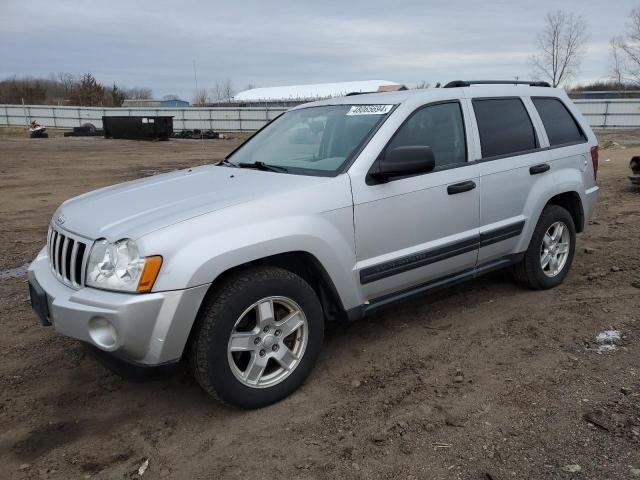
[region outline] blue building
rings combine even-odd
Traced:
[[[180,100],[181,99],[177,99],[173,100],[161,100],[160,102],[160,106],[163,107],[177,108],[184,107],[189,107],[190,105],[188,101]]]
[[[133,107],[156,108],[161,107],[172,108],[176,108],[189,107],[190,105],[188,101],[178,99],[172,100],[152,100],[130,99],[125,99],[121,107]]]

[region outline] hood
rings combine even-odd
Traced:
[[[168,173],[104,188],[75,197],[63,203],[54,215],[53,222],[71,232],[91,239],[104,238],[113,241],[123,238],[137,238],[154,230],[204,214],[287,190],[294,190],[326,181],[327,177],[318,177],[278,173],[246,169],[207,165]]]

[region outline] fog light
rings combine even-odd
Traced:
[[[91,337],[95,344],[104,349],[111,350],[117,345],[117,332],[114,326],[106,318],[100,317],[94,317],[89,322],[89,332]]]

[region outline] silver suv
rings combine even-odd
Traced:
[[[45,325],[53,324],[57,332],[79,339],[114,360],[144,368],[188,360],[201,387],[221,400],[250,409],[278,401],[295,390],[309,374],[319,354],[326,320],[352,321],[401,300],[474,277],[497,268],[511,267],[516,279],[534,289],[555,288],[567,275],[575,252],[576,234],[586,227],[597,199],[598,146],[594,134],[565,93],[538,82],[454,82],[437,89],[355,95],[297,106],[263,128],[220,163],[183,170],[97,190],[63,202],[51,221],[47,244],[28,269],[32,306]]]

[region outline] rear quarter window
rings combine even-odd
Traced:
[[[533,97],[532,100],[540,116],[546,131],[551,147],[569,144],[581,143],[586,141],[586,137],[575,119],[561,100],[554,98]]]
[[[483,158],[501,156],[535,150],[538,146],[535,131],[531,120],[521,99],[517,98],[501,98],[497,99],[473,99],[473,106],[478,126]]]

